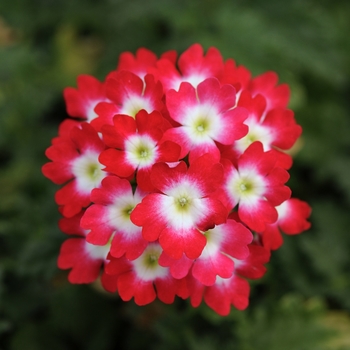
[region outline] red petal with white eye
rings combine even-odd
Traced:
[[[166,131],[163,138],[165,140],[174,140],[178,137],[182,151],[181,156],[185,155],[190,151],[190,159],[195,159],[205,152],[214,153],[217,148],[214,141],[224,144],[230,144],[234,141],[244,136],[248,131],[247,125],[243,124],[248,115],[248,111],[244,108],[236,108],[235,103],[236,96],[235,89],[230,85],[225,85],[221,86],[218,80],[213,78],[209,78],[198,84],[197,90],[188,83],[181,84],[179,91],[171,90],[167,93],[166,101],[170,116],[182,126]],[[219,160],[219,151],[217,150],[217,159]]]
[[[110,252],[113,257],[120,257],[125,254],[126,258],[133,260],[140,256],[146,247],[147,243],[143,238],[141,234],[141,229],[135,225],[130,220],[130,215],[135,206],[140,202],[144,194],[138,190],[133,193],[132,188],[129,182],[116,176],[108,176],[102,182],[101,187],[92,191],[91,198],[94,203],[85,212],[81,220],[81,226],[90,231],[87,236],[87,241],[97,245],[103,245],[111,241],[111,247]]]
[[[58,267],[61,269],[71,269],[68,276],[68,280],[72,283],[82,284],[83,283],[90,283],[94,281],[98,278],[102,266],[107,256],[109,250],[109,246],[99,247],[90,244],[85,241],[85,238],[71,238],[62,243],[58,260]]]
[[[94,110],[94,109],[98,103],[104,101],[108,101],[108,98],[106,96],[106,89],[105,84],[100,82],[95,78],[91,76],[85,75],[80,75],[77,80],[78,90],[70,87],[64,89],[64,96],[66,104],[67,109],[67,113],[72,117],[81,118],[89,122],[98,116],[97,115]]]

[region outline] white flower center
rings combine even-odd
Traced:
[[[87,122],[90,122],[98,116],[95,112],[94,110],[96,106],[102,100],[96,100],[94,101],[89,101],[88,105],[87,106],[85,111],[86,111]]]
[[[220,285],[225,285],[229,283],[231,278],[233,277],[227,278],[223,278],[219,276],[216,276],[216,278],[215,285],[222,286]]]
[[[257,199],[262,197],[265,191],[265,182],[263,177],[252,170],[248,169],[244,169],[239,172],[235,172],[228,181],[227,185],[227,189],[231,196],[241,201],[249,202],[253,202]]]
[[[278,206],[276,206],[276,209],[278,213],[278,219],[280,219],[284,218],[288,215],[290,208],[288,199]]]
[[[163,267],[158,264],[158,260],[161,253],[162,253],[162,249],[158,243],[150,243],[140,257],[132,261],[134,268],[135,272],[140,279],[144,281],[152,281],[157,278],[161,278],[165,277],[168,273],[168,268]]]
[[[191,84],[192,86],[196,88],[199,84],[209,77],[209,75],[205,74],[201,73],[203,74],[194,74],[182,77],[173,81],[171,85],[171,88],[176,90],[177,91],[178,91],[182,82],[187,82]]]
[[[133,96],[128,96],[128,97],[124,102],[119,113],[120,114],[124,114],[130,116],[134,118],[139,111],[143,109],[147,111],[146,112],[150,113],[154,110],[150,102],[147,98],[140,96],[135,95]]]
[[[219,226],[217,226],[212,229],[205,232],[204,231],[205,238],[206,236],[207,241],[206,245],[202,252],[201,257],[205,259],[216,254],[220,248],[223,237],[222,231],[221,231]]]
[[[273,140],[273,137],[270,129],[254,121],[250,120],[246,120],[244,124],[247,124],[249,128],[247,135],[240,139],[235,142],[235,148],[242,154],[250,145],[252,143],[256,141],[260,141],[263,145],[265,151],[271,149],[271,144]]]
[[[247,190],[248,189],[246,185],[247,184],[241,183],[240,186],[240,190],[243,192]]]
[[[157,150],[157,145],[155,141],[146,135],[134,135],[130,137],[125,141],[125,149],[129,163],[136,167],[142,168],[144,167],[148,167],[154,164],[158,153]]]
[[[198,144],[210,141],[215,138],[218,131],[218,125],[219,123],[218,114],[215,108],[211,105],[200,104],[189,108],[185,116],[184,125],[189,136],[193,143]]]
[[[178,199],[178,201],[181,207],[187,206],[185,205],[190,201],[186,198],[184,197],[180,197],[182,198]]]
[[[173,185],[165,191],[167,195],[163,196],[161,208],[163,217],[166,217],[171,226],[179,229],[192,227],[200,218],[204,216],[207,210],[206,206],[203,203],[201,191],[196,187],[192,180],[184,180],[181,182]]]
[[[102,246],[95,245],[87,242],[85,242],[85,250],[92,259],[106,259],[110,249],[110,248],[111,245],[109,241],[106,245]]]
[[[78,186],[78,189],[84,192],[90,192],[94,188],[99,187],[100,183],[106,174],[102,169],[104,166],[98,162],[99,153],[89,151],[77,158],[72,162],[72,172],[76,178]]]
[[[140,232],[140,228],[132,223],[130,219],[130,215],[135,206],[141,201],[141,199],[133,196],[131,193],[125,195],[119,196],[115,199],[114,203],[108,206],[108,220],[111,225],[118,231],[129,234],[127,236],[133,236]]]

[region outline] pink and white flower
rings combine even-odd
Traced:
[[[138,189],[133,193],[132,188],[129,182],[116,176],[108,176],[102,180],[101,188],[95,188],[91,193],[91,199],[93,203],[86,211],[81,220],[81,227],[89,231],[86,238],[88,242],[97,245],[111,244],[110,251],[111,255],[118,258],[124,255],[128,259],[132,260],[141,255],[146,247],[148,242],[144,240],[141,234],[141,229],[135,225],[130,220],[130,215],[135,206],[142,200],[144,194]]]
[[[102,152],[99,158],[100,162],[106,166],[105,170],[118,176],[127,178],[133,175],[137,170],[137,184],[145,191],[151,191],[153,187],[150,181],[150,172],[153,164],[164,161],[174,162],[179,160],[180,150],[180,146],[173,142],[169,141],[161,142],[164,130],[171,127],[167,121],[159,112],[155,111],[149,114],[145,110],[141,110],[134,118],[122,115],[114,117],[113,122],[114,126],[106,125],[102,128],[102,133],[104,141],[110,147]]]
[[[136,75],[142,79],[147,74],[150,67],[155,67],[158,60],[156,55],[151,51],[145,48],[140,48],[136,51],[136,55],[130,52],[124,52],[120,55],[118,64],[117,71],[127,71],[131,72]]]
[[[159,260],[160,265],[170,267],[170,271],[173,277],[180,279],[186,277],[192,266],[192,276],[204,285],[209,286],[215,283],[217,276],[224,278],[228,278],[232,276],[234,269],[234,259],[245,259],[249,254],[248,244],[252,241],[253,237],[251,232],[241,224],[230,219],[225,223],[214,227],[203,233],[207,240],[206,244],[201,254],[197,259],[193,260],[184,255],[179,259],[170,258],[167,254],[163,252]]]
[[[261,234],[263,245],[266,249],[276,250],[282,245],[283,241],[281,232],[290,235],[300,234],[302,232],[310,228],[311,225],[308,219],[311,213],[311,207],[305,202],[295,198],[290,198],[282,203],[282,204],[276,207],[278,214],[278,218],[275,223],[267,225],[265,229]]]
[[[201,303],[203,299],[207,305],[220,315],[225,316],[229,314],[231,309],[231,305],[232,305],[239,310],[243,310],[248,307],[249,301],[250,287],[248,281],[234,274],[229,278],[224,278],[218,277],[214,285],[208,286],[202,284],[190,275],[187,277],[187,281],[190,294],[190,302],[193,307],[198,307]]]
[[[247,257],[243,259],[234,259],[235,265],[235,270],[236,274],[246,278],[253,279],[258,279],[263,277],[267,270],[265,266],[270,260],[270,251],[254,242],[248,246],[249,250],[249,253]]]
[[[248,117],[247,109],[235,107],[236,100],[235,95],[235,89],[229,85],[225,85],[221,86],[218,80],[214,78],[208,78],[199,84],[196,89],[188,83],[183,83],[178,92],[172,89],[167,93],[166,102],[171,118],[180,124],[180,126],[166,130],[164,134],[163,140],[177,141],[182,148],[180,158],[185,157],[189,152],[190,160],[194,159],[206,153],[211,153],[218,161],[220,158],[220,152],[215,142],[228,145],[246,135],[248,128],[243,122]]]
[[[105,149],[105,145],[99,137],[96,131],[88,123],[84,123],[79,127],[74,127],[70,133],[70,139],[64,137],[61,142],[57,141],[50,147],[46,150],[46,156],[53,161],[45,164],[42,168],[43,174],[57,184],[65,184],[61,189],[56,192],[55,199],[58,205],[62,207],[62,214],[67,217],[72,217],[81,211],[81,209],[86,207],[91,203],[90,198],[91,190],[99,186],[106,173],[102,170],[103,166],[98,160],[100,153]]]
[[[229,314],[232,305],[239,310],[243,310],[249,305],[249,299],[250,287],[248,281],[244,278],[249,278],[253,279],[260,278],[265,274],[266,270],[264,265],[268,262],[270,255],[269,251],[260,246],[253,244],[248,245],[249,253],[245,258],[239,259],[234,258],[234,270],[231,276],[227,278],[217,277],[214,284],[207,286],[194,277],[193,272],[187,275],[186,279],[189,291],[191,304],[194,307],[198,307],[201,303],[203,299],[207,305],[220,315],[224,316]]]
[[[164,105],[162,100],[164,93],[160,82],[156,82],[153,76],[148,74],[143,79],[129,71],[121,70],[123,71],[114,71],[106,78],[106,94],[110,101],[111,102],[103,102],[96,106],[96,112],[99,116],[92,123],[97,130],[101,129],[103,125],[112,125],[113,117],[118,114],[122,115],[126,115],[134,118],[139,111],[144,110],[149,113],[156,111],[162,112],[164,108]]]
[[[275,108],[281,108],[283,109],[287,107],[290,97],[290,89],[287,84],[283,84],[277,85],[278,80],[278,76],[275,72],[269,71],[258,76],[250,80],[248,87],[254,97],[259,94],[263,95],[266,100],[266,105],[265,114]]]
[[[215,225],[220,224],[226,221],[227,211],[215,193],[216,188],[220,183],[222,175],[222,168],[220,164],[216,163],[210,155],[206,154],[195,161],[188,168],[184,162],[180,162],[176,167],[170,167],[165,163],[157,163],[152,167],[151,176],[152,183],[158,191],[147,195],[131,214],[131,220],[137,225],[142,226],[142,234],[145,239],[151,242],[158,239],[163,250],[171,257],[179,260],[184,252],[190,259],[199,257],[206,243],[204,232]]]
[[[179,90],[181,83],[186,82],[195,87],[200,83],[210,77],[214,77],[219,79],[222,75],[223,67],[223,61],[220,51],[213,47],[209,48],[205,55],[202,47],[198,44],[194,44],[183,53],[180,56],[177,63],[179,70],[176,68],[176,64],[173,60],[169,59],[169,55],[162,57],[157,63],[157,69],[151,69],[150,72],[156,76],[161,82],[165,92],[169,91],[170,89]]]
[[[251,229],[259,232],[264,230],[266,224],[274,223],[277,219],[277,210],[274,208],[290,197],[291,192],[289,188],[283,184],[289,179],[289,174],[282,168],[275,166],[276,158],[272,152],[264,152],[261,142],[253,142],[239,158],[236,169],[232,163],[226,162],[225,181],[224,186],[229,208],[233,209],[238,203],[238,213],[240,220],[244,223]]]
[[[99,277],[102,267],[105,262],[110,248],[110,243],[103,246],[98,246],[88,243],[86,239],[86,234],[87,232],[80,227],[80,220],[83,213],[82,212],[70,218],[62,218],[59,222],[59,226],[62,231],[67,234],[76,236],[77,237],[67,239],[61,246],[57,264],[60,269],[71,269],[68,275],[68,279],[70,282],[75,284],[90,283],[94,281]]]
[[[71,117],[78,118],[84,121],[90,122],[97,117],[94,109],[99,102],[108,101],[106,94],[106,86],[95,78],[91,76],[87,75],[80,75],[77,80],[78,90],[70,87],[64,89],[64,96],[67,108],[67,112]]]
[[[300,126],[296,124],[293,112],[287,109],[277,108],[271,110],[267,113],[263,113],[266,107],[266,98],[259,94],[253,98],[249,90],[243,90],[239,99],[238,105],[245,108],[249,111],[249,115],[245,122],[249,129],[248,133],[242,138],[234,142],[233,146],[236,153],[236,157],[242,154],[248,147],[252,143],[259,140],[263,145],[264,150],[274,152],[279,165],[287,169],[291,167],[292,163],[292,157],[280,150],[289,150],[294,144],[300,135],[302,130]]]
[[[158,264],[158,260],[161,253],[162,249],[158,243],[154,242],[149,244],[141,256],[132,261],[123,258],[115,259],[111,259],[106,266],[104,275],[102,277],[102,283],[106,290],[113,292],[118,291],[122,300],[127,301],[134,297],[136,305],[145,305],[153,301],[157,297],[163,302],[169,304],[173,302],[176,295],[183,296],[187,296],[187,287],[184,280],[177,280],[171,277],[168,268],[163,267]]]

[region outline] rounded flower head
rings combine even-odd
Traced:
[[[188,299],[194,308],[203,301],[219,315],[228,315],[232,306],[242,311],[248,306],[250,289],[248,279],[262,278],[272,250],[278,249],[283,242],[281,232],[292,235],[300,233],[311,226],[308,220],[311,210],[307,203],[291,197],[291,190],[286,186],[293,157],[286,153],[298,139],[302,131],[291,110],[287,109],[290,91],[286,84],[278,84],[277,74],[271,71],[254,78],[250,71],[230,58],[224,61],[219,50],[212,47],[205,51],[200,44],[195,44],[179,55],[174,51],[168,51],[158,56],[146,48],[121,54],[116,68],[101,82],[87,74],[77,77],[77,88],[69,87],[63,91],[69,118],[64,120],[46,152],[49,162],[42,167],[43,174],[60,187],[54,196],[62,217],[58,225],[65,234],[74,235],[62,243],[58,259],[58,268],[69,269],[68,279],[72,283],[91,283],[100,277],[102,286],[108,292],[117,293],[123,301],[133,300],[138,305],[145,305],[158,299],[165,303],[173,303],[176,297]]]

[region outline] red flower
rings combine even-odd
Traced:
[[[99,187],[101,181],[107,174],[102,170],[102,166],[98,160],[100,153],[104,150],[105,146],[94,129],[89,124],[85,123],[78,127],[73,127],[70,133],[70,138],[63,137],[60,143],[56,138],[56,142],[46,150],[46,156],[53,161],[47,163],[41,168],[44,175],[57,184],[65,184],[61,189],[56,192],[55,199],[58,205],[62,207],[62,214],[67,217],[71,217],[75,215],[90,204],[90,194],[93,188]]]
[[[230,84],[235,88],[238,93],[243,89],[247,88],[251,79],[251,74],[249,70],[245,67],[241,65],[237,66],[235,61],[232,59],[228,59],[224,64],[224,70],[220,80],[221,84]]]
[[[105,273],[102,278],[102,282],[106,290],[113,292],[117,291],[123,300],[127,301],[134,297],[135,303],[139,305],[144,305],[150,303],[157,297],[162,301],[169,304],[173,302],[176,295],[182,296],[187,294],[187,287],[183,280],[177,280],[171,277],[168,269],[163,267],[158,264],[158,260],[162,250],[158,243],[150,243],[141,256],[134,260],[130,261],[124,258],[116,259],[111,259],[106,266]]]
[[[94,109],[98,103],[104,101],[108,101],[106,94],[105,85],[92,76],[82,75],[77,78],[78,90],[70,87],[64,89],[64,97],[66,102],[67,112],[71,117],[79,118],[90,122],[97,117]]]
[[[225,191],[227,198],[229,208],[234,208],[238,203],[238,213],[240,220],[253,230],[257,231],[261,231],[265,229],[265,224],[277,221],[277,210],[274,208],[290,197],[291,192],[289,188],[283,184],[290,178],[288,172],[282,168],[275,166],[276,158],[272,152],[264,152],[261,142],[253,142],[239,158],[237,168],[225,161],[226,167]]]
[[[249,283],[244,279],[234,274],[228,279],[218,278],[215,284],[211,286],[205,286],[189,275],[187,279],[190,296],[191,305],[194,307],[198,307],[203,299],[207,305],[220,315],[225,316],[229,314],[232,305],[239,310],[243,310],[248,306],[250,289]]]
[[[233,146],[237,156],[241,155],[252,142],[259,141],[263,144],[264,151],[272,150],[275,154],[278,164],[286,169],[290,168],[292,164],[292,158],[279,150],[287,150],[291,148],[300,135],[302,130],[300,126],[296,124],[293,112],[287,109],[277,108],[271,110],[267,113],[264,113],[266,105],[266,98],[259,94],[253,98],[251,94],[248,90],[243,90],[239,99],[238,105],[245,108],[249,111],[249,115],[245,122],[249,129],[248,133],[242,138],[234,142]]]
[[[123,71],[121,70],[129,71],[142,78],[146,75],[150,67],[155,67],[157,62],[157,56],[151,51],[145,48],[141,48],[136,51],[135,57],[131,52],[125,52],[121,54],[118,62],[117,71]]]
[[[223,60],[219,51],[213,47],[209,48],[205,56],[202,47],[198,44],[194,44],[183,53],[179,58],[177,63],[179,70],[176,67],[176,62],[170,60],[168,55],[157,62],[157,69],[150,70],[162,83],[165,92],[171,89],[178,90],[182,82],[187,82],[195,87],[204,80],[211,77],[219,78],[222,76],[223,66]]]
[[[248,115],[246,109],[235,107],[236,99],[235,89],[229,85],[225,85],[221,86],[218,80],[214,78],[209,78],[200,83],[196,89],[188,83],[183,83],[177,93],[175,90],[170,90],[167,95],[167,105],[171,118],[178,122],[181,126],[169,129],[164,133],[163,140],[169,140],[176,141],[180,144],[182,149],[180,157],[190,154],[190,160],[198,157],[206,153],[211,153],[218,161],[220,158],[220,152],[215,142],[219,142],[226,145],[232,144],[235,140],[242,138],[248,132],[248,128],[243,123]]]
[[[106,125],[102,128],[103,139],[110,148],[102,152],[99,158],[100,162],[106,166],[105,170],[121,177],[131,177],[137,170],[137,182],[141,189],[148,191],[152,191],[153,187],[150,181],[150,173],[152,165],[158,162],[166,161],[171,162],[178,161],[180,152],[180,147],[172,141],[159,142],[163,135],[164,130],[171,126],[162,115],[156,111],[149,114],[144,110],[141,110],[134,119],[130,117],[122,115],[117,116],[113,118],[114,126]]]
[[[137,189],[134,194],[130,184],[127,180],[114,176],[108,176],[102,180],[101,188],[95,188],[91,194],[91,200],[95,203],[87,209],[81,220],[81,227],[87,230],[90,230],[86,238],[88,242],[97,245],[104,245],[111,241],[110,253],[114,257],[121,257],[125,254],[126,258],[132,260],[141,255],[146,247],[147,243],[142,237],[140,228],[134,225],[130,220],[130,214],[136,205],[140,202],[144,194]]]
[[[214,284],[217,276],[224,278],[228,278],[232,276],[234,269],[234,259],[243,259],[248,257],[249,251],[247,246],[252,240],[252,235],[250,231],[241,224],[235,221],[230,219],[225,223],[214,227],[214,228],[204,232],[207,242],[200,256],[194,260],[188,258],[184,255],[179,259],[173,259],[163,252],[159,260],[160,266],[168,266],[173,277],[180,279],[187,275],[192,266],[192,276],[204,285],[209,286]]]
[[[157,163],[152,167],[151,180],[155,188],[159,191],[147,195],[131,214],[131,220],[137,225],[142,226],[142,233],[144,238],[151,242],[159,238],[159,242],[164,251],[171,257],[178,259],[185,253],[191,259],[197,258],[201,253],[206,243],[206,239],[202,232],[218,224],[225,222],[227,215],[226,209],[216,196],[214,192],[216,187],[220,185],[222,174],[222,168],[220,164],[213,162],[212,156],[208,154],[199,158],[188,167],[182,162],[172,168],[165,163]]]
[[[86,241],[86,232],[79,225],[83,212],[82,212],[71,218],[62,218],[59,223],[60,229],[65,233],[72,235],[79,236],[65,240],[61,247],[58,259],[58,267],[62,269],[71,269],[68,276],[68,280],[72,283],[90,283],[96,280],[100,274],[101,269],[107,257],[110,247],[110,243],[103,246],[96,246],[91,244]]]
[[[309,221],[307,221],[311,213],[311,209],[309,205],[305,202],[295,198],[292,198],[287,200],[277,207],[276,207],[278,214],[278,218],[276,222],[272,224],[266,226],[265,230],[261,233],[263,244],[267,249],[276,250],[282,245],[283,241],[281,231],[289,235],[293,235],[298,234],[310,228],[311,225]]]
[[[248,89],[252,92],[253,96],[260,94],[264,96],[266,100],[266,106],[265,113],[275,108],[286,108],[289,101],[290,95],[290,90],[288,84],[283,84],[276,86],[278,81],[278,75],[274,72],[270,71],[260,75],[260,76],[254,78],[249,82]]]
[[[235,272],[239,275],[251,279],[257,279],[263,277],[267,269],[264,265],[269,262],[270,256],[270,251],[261,246],[254,242],[248,246],[249,250],[249,253],[247,257],[239,260],[235,258]]]
[[[162,112],[164,107],[162,100],[164,94],[161,84],[155,81],[154,77],[151,75],[147,75],[142,79],[133,73],[124,70],[119,72],[115,71],[111,73],[106,80],[106,94],[111,102],[103,102],[96,106],[96,112],[99,116],[91,122],[92,124],[99,132],[104,125],[113,125],[113,117],[118,114],[125,115],[135,118],[136,115],[139,111],[144,110],[149,113],[156,111]]]

